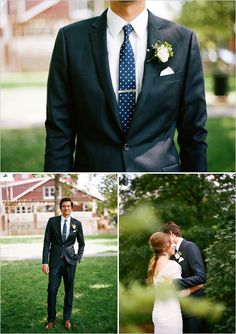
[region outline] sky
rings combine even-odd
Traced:
[[[95,196],[101,197],[101,194],[99,193],[98,186],[100,182],[101,184],[102,177],[105,175],[101,173],[95,175],[95,174],[80,173],[78,179],[78,185],[81,190],[89,191],[89,193]]]

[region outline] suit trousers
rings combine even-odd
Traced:
[[[183,315],[183,333],[204,333],[204,328],[203,320],[196,317],[188,316]]]
[[[56,318],[56,300],[58,289],[61,283],[61,278],[63,277],[65,293],[64,301],[63,318],[65,320],[70,320],[72,310],[73,298],[74,277],[76,268],[76,265],[69,265],[65,258],[61,258],[60,261],[56,267],[51,270],[49,266],[49,272],[48,295],[48,322],[54,322]]]

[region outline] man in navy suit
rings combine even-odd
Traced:
[[[60,208],[63,215],[50,218],[47,224],[44,241],[42,261],[42,272],[49,276],[48,291],[48,322],[45,328],[50,329],[54,327],[56,318],[56,300],[57,292],[61,282],[61,278],[63,277],[65,289],[64,307],[63,316],[65,329],[69,330],[71,327],[70,319],[72,310],[73,296],[74,277],[76,269],[76,264],[81,260],[85,246],[81,222],[71,217],[71,213],[73,208],[73,203],[70,198],[63,198],[60,202]],[[78,254],[75,253],[74,244],[77,238],[78,244]]]
[[[201,60],[196,36],[191,30],[155,16],[145,8],[145,0],[133,1],[110,1],[110,8],[100,16],[75,23],[60,29],[55,44],[50,66],[48,81],[46,131],[45,171],[116,172],[186,172],[207,170],[205,121],[207,116]],[[174,141],[174,135],[177,128],[179,151],[178,153]]]
[[[206,275],[204,266],[202,258],[200,251],[196,245],[192,242],[186,240],[182,238],[182,234],[179,226],[172,222],[171,222],[161,226],[161,231],[170,235],[171,240],[176,246],[176,253],[173,258],[175,260],[179,263],[182,269],[182,279],[175,280],[179,287],[185,289],[197,285],[204,284],[206,280]],[[183,333],[204,333],[204,328],[203,321],[197,317],[186,315],[188,314],[183,313]],[[200,298],[204,297],[203,289],[199,289],[190,296]]]

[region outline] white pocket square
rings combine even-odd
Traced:
[[[174,74],[174,72],[171,67],[169,67],[165,68],[165,69],[161,71],[160,76],[165,76],[169,75]]]

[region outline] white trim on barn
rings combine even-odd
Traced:
[[[20,194],[13,198],[12,197],[12,201],[15,201],[19,199],[28,193],[33,191],[36,188],[42,185],[51,179],[50,177],[46,178],[45,178],[41,181],[35,184],[31,187],[26,190]],[[33,179],[31,179],[31,182],[33,182]]]
[[[34,17],[38,15],[44,11],[54,6],[62,0],[50,0],[52,1],[45,0],[47,1],[42,1],[42,2],[38,4],[26,11],[20,14],[18,18],[18,22],[20,23],[24,23],[28,21]]]

